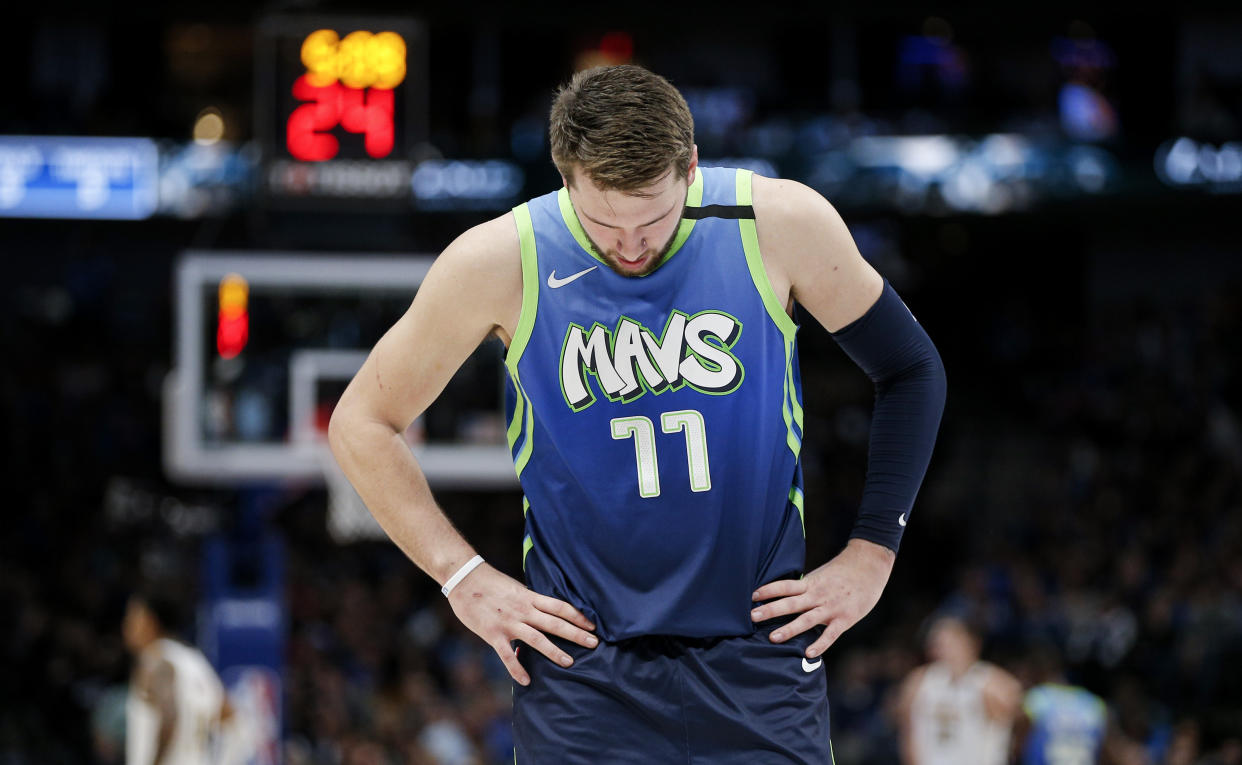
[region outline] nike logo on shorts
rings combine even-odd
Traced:
[[[824,660],[821,658],[812,663],[805,658],[802,658],[802,667],[803,671],[809,673],[813,672],[821,667]]]

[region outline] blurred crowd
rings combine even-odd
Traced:
[[[999,403],[960,400],[980,371],[948,363],[952,393],[944,434],[887,592],[875,612],[836,644],[827,661],[836,755],[840,765],[896,762],[892,697],[904,674],[922,661],[922,630],[935,612],[964,614],[984,627],[984,657],[1024,678],[1025,659],[1035,645],[1056,645],[1073,681],[1107,702],[1112,730],[1104,758],[1115,765],[1236,765],[1242,762],[1242,438],[1237,343],[1242,295],[1234,284],[1186,299],[1095,302],[1064,353],[1048,354],[1039,338],[1048,320],[1018,313],[995,321],[980,368],[1011,383]],[[198,550],[205,535],[229,532],[237,492],[196,492],[166,484],[158,468],[159,388],[167,345],[159,330],[139,327],[120,348],[107,339],[131,319],[113,307],[91,305],[89,284],[80,285],[83,297],[35,291],[9,303],[9,318],[0,329],[15,361],[1,375],[9,505],[0,546],[0,610],[9,620],[1,638],[7,678],[0,686],[0,763],[122,762],[125,696],[130,665],[118,631],[127,593],[151,578],[177,582],[191,604],[198,595]],[[290,765],[480,765],[512,761],[510,681],[492,651],[462,629],[433,584],[386,542],[335,545],[325,533],[323,490],[288,486],[268,520],[286,540],[288,635],[284,679],[284,758]],[[808,496],[809,561],[818,564],[843,542],[865,455],[865,432],[848,415],[870,401],[865,378],[828,405],[807,403],[820,446],[807,452]],[[455,493],[441,497],[448,512],[488,559],[517,574],[521,507],[516,495]],[[809,341],[802,360],[808,390],[850,368]]]
[[[1071,349],[1043,361],[1014,349],[1029,346],[1029,339],[1004,333],[995,343],[995,377],[1021,385],[1015,404],[1030,411],[1028,421],[973,422],[941,458],[921,504],[919,522],[948,529],[930,545],[909,540],[898,564],[933,577],[949,562],[952,573],[941,597],[919,601],[925,608],[868,629],[879,640],[839,655],[830,688],[836,749],[841,762],[894,763],[891,722],[885,714],[894,686],[918,661],[920,631],[929,608],[969,617],[984,628],[984,657],[1027,678],[1027,656],[1040,645],[1057,645],[1073,681],[1107,701],[1113,730],[1104,758],[1119,765],[1242,763],[1242,436],[1237,345],[1240,295],[1236,284],[1168,305],[1139,300],[1100,307],[1084,339],[1080,357]],[[919,595],[889,585],[887,606]],[[965,546],[963,556],[938,558],[937,550],[952,549],[949,535]],[[916,580],[894,578],[899,587],[917,586]],[[1018,335],[1034,331],[1034,322],[1019,327]]]

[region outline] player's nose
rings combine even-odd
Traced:
[[[624,256],[630,257],[634,257],[639,255],[647,249],[647,243],[645,238],[637,232],[620,232],[617,237],[617,242],[616,244],[618,252]]]

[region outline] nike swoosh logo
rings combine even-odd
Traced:
[[[553,289],[559,288],[568,284],[590,272],[596,269],[598,266],[593,266],[563,278],[558,279],[555,274],[555,269],[550,273],[547,282],[548,286]]]
[[[899,525],[903,527],[907,526],[906,514],[902,513],[898,521]]]
[[[823,662],[822,658],[817,660],[813,663],[809,662],[806,658],[802,658],[802,668],[804,672],[810,673],[820,668]]]

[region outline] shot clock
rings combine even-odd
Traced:
[[[263,151],[262,197],[269,206],[312,210],[319,209],[390,210],[409,205],[412,149],[426,137],[426,43],[422,25],[404,18],[273,16],[260,23],[256,51],[256,133]]]

